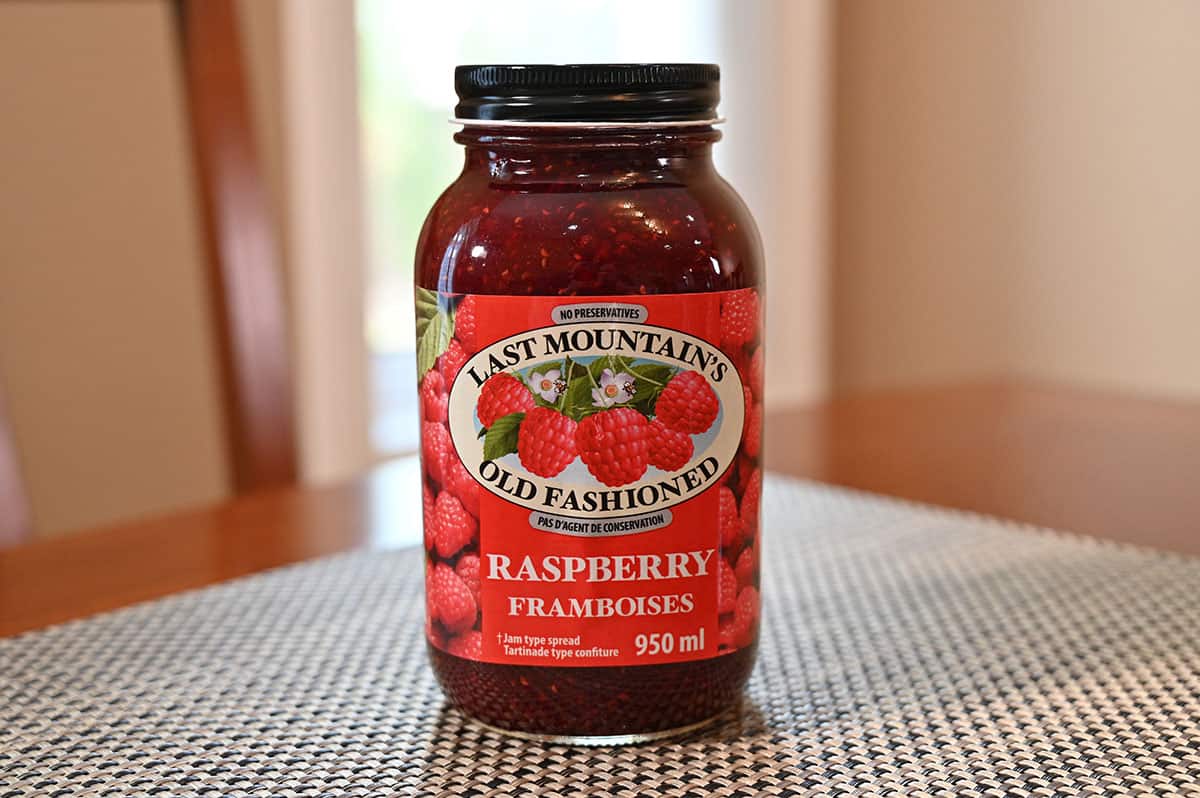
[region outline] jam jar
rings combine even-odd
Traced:
[[[744,203],[713,167],[720,69],[710,64],[467,65],[456,69],[458,141],[466,148],[463,171],[432,206],[418,241],[415,275],[428,649],[436,676],[453,706],[485,725],[520,736],[581,743],[635,743],[695,728],[736,706],[755,659],[760,613],[760,519],[763,381],[761,244]]]

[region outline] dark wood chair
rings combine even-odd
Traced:
[[[219,349],[228,456],[235,490],[242,493],[295,482],[297,469],[287,320],[278,243],[259,157],[255,145],[234,0],[174,0],[175,20],[189,114],[213,308],[212,313]],[[20,542],[30,536],[31,511],[19,468],[19,457],[0,393],[0,547]]]

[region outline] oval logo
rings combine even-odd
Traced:
[[[697,337],[661,326],[609,322],[597,325],[575,323],[532,330],[498,341],[478,352],[463,365],[450,391],[449,414],[452,441],[467,470],[489,492],[543,516],[592,519],[637,516],[665,509],[692,498],[715,484],[736,457],[745,417],[743,389],[735,364],[715,346]],[[627,533],[641,531],[635,523]]]

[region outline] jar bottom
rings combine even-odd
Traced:
[[[656,665],[573,668],[502,665],[460,658],[430,646],[430,655],[436,675],[452,705],[485,726],[506,734],[542,741],[591,745],[633,744],[688,733],[709,724],[739,702],[755,659],[756,645],[711,659]]]
[[[640,733],[604,735],[570,735],[533,733],[496,726],[474,719],[476,723],[490,730],[506,736],[553,745],[569,745],[593,747],[633,745],[658,741],[683,736],[703,729],[712,725],[726,713],[722,711],[708,718],[692,724],[660,731]]]

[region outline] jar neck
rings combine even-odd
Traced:
[[[614,128],[584,128],[469,125],[455,135],[455,140],[466,147],[464,172],[486,171],[493,182],[546,182],[582,184],[633,181],[676,181],[713,174],[712,145],[722,135],[710,125],[675,127]]]

